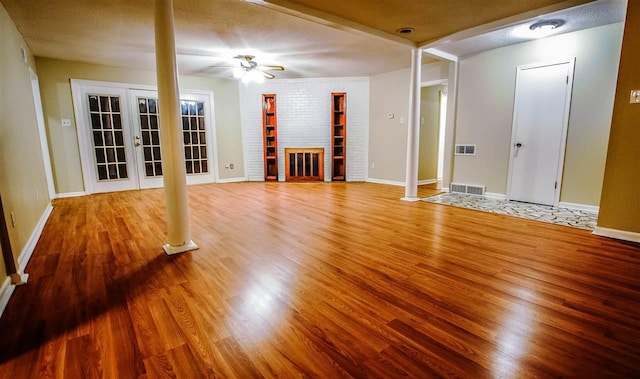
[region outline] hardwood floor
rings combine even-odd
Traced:
[[[192,233],[199,250],[169,257],[162,252],[165,230],[162,190],[134,191],[55,200],[54,209],[27,269],[30,284],[17,288],[0,322],[0,378],[171,378],[340,377],[583,378],[640,377],[640,246],[591,235],[588,231],[423,202],[402,202],[403,188],[364,183],[330,184],[238,183],[189,187]],[[421,189],[421,197],[434,191]]]

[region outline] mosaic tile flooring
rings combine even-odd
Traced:
[[[540,221],[579,228],[589,230],[593,230],[597,224],[597,213],[594,213],[578,210],[541,205],[529,203],[514,201],[491,199],[480,196],[452,193],[441,194],[422,199],[423,201],[472,209]]]

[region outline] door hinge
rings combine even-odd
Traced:
[[[554,184],[554,189],[557,189],[557,184],[558,186],[557,180]]]

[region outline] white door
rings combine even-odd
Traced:
[[[182,92],[180,102],[184,149],[187,178],[187,184],[211,183],[215,181],[213,166],[213,131],[211,116],[212,112],[210,97],[206,95],[187,92]],[[157,91],[143,90],[131,90],[132,108],[136,109],[133,123],[140,188],[155,188],[163,186],[161,156],[159,121]]]
[[[525,66],[518,67],[516,84],[512,138],[509,187],[507,193],[508,199],[548,205],[558,205],[560,189],[570,102],[573,71],[573,59],[556,63]]]
[[[87,193],[129,190],[138,188],[138,181],[134,155],[134,143],[129,119],[128,94],[126,89],[93,85],[86,85],[74,94],[74,104],[80,104],[81,111],[76,110],[76,120],[78,120],[78,130],[82,153],[83,171]]]
[[[157,90],[136,90],[127,88],[121,85],[100,85],[95,82],[72,81],[74,103],[81,105],[76,110],[76,115],[85,183],[87,193],[107,192],[145,188],[163,187]],[[215,182],[213,146],[215,145],[213,124],[212,95],[183,90],[180,104],[181,108],[185,161],[187,176],[187,184],[208,183]]]

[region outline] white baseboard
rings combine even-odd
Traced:
[[[220,179],[216,182],[219,183],[230,183],[241,182],[245,182],[249,180],[245,177],[238,177],[236,178],[230,178]]]
[[[583,212],[598,213],[599,211],[599,206],[595,206],[580,204],[564,202],[560,202],[559,207],[576,210],[585,211]]]
[[[60,193],[56,194],[56,198],[65,198],[74,197],[85,196],[87,195],[86,192],[82,191],[80,192],[74,192]]]
[[[11,281],[10,277],[6,277],[4,281],[0,287],[0,317],[1,317],[16,286],[11,285]]]
[[[53,207],[50,202],[48,205],[31,235],[21,252],[18,259],[18,273],[24,273],[25,268],[34,251],[36,245],[38,241],[46,223],[53,209]]]
[[[435,179],[428,179],[426,180],[420,180],[416,183],[419,185],[425,185],[438,183],[436,182],[439,180]]]
[[[506,195],[497,193],[485,192],[485,195],[483,195],[487,198],[499,200],[504,200],[506,199]]]
[[[617,239],[623,240],[627,241],[640,243],[640,233],[626,231],[620,230],[601,227],[595,227],[593,234],[595,235]]]
[[[372,178],[368,178],[367,177],[366,182],[378,184],[382,184],[398,186],[405,186],[405,182],[391,181],[382,179]]]

